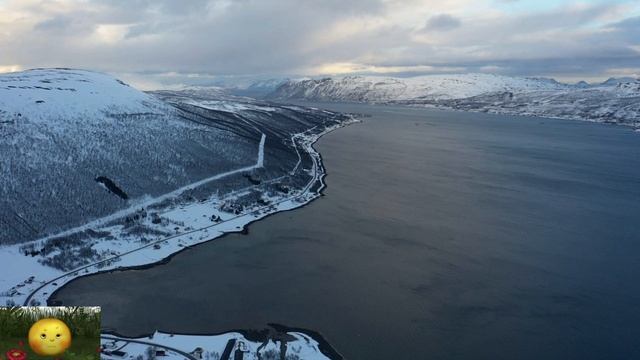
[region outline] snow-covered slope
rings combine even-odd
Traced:
[[[290,80],[282,84],[267,97],[275,99],[294,99],[344,101],[386,102],[391,101],[425,99],[432,100],[462,98],[474,96],[489,92],[508,91],[558,90],[569,89],[569,85],[559,83],[551,79],[539,78],[522,78],[485,74],[462,74],[458,75],[436,75],[405,78],[350,76],[339,78],[328,78],[317,80],[312,79],[300,80]]]
[[[249,80],[246,82],[241,82],[228,84],[221,86],[230,94],[240,96],[244,96],[256,98],[262,98],[273,91],[284,82],[288,81],[288,79],[280,78],[270,78],[272,79],[253,80]]]
[[[86,121],[98,121],[103,114],[110,113],[136,113],[159,112],[167,111],[167,107],[160,101],[151,96],[141,92],[108,75],[96,72],[66,69],[37,69],[0,75],[0,110],[6,116],[12,114],[20,114],[34,120],[38,119],[45,120],[54,116],[64,117],[75,116],[82,114],[87,116]]]
[[[572,85],[560,83],[552,79],[540,78],[524,78],[482,74],[464,74],[462,75],[438,75],[409,78],[389,78],[353,76],[333,79],[329,78],[318,80],[291,80],[284,83],[267,97],[278,100],[299,99],[314,101],[347,101],[433,106],[472,111],[479,111],[523,115],[530,115],[617,123],[636,127],[640,127],[640,80],[629,78],[612,78],[600,84],[592,85],[582,82]]]
[[[282,169],[298,161],[297,148],[291,144],[291,135],[316,127],[321,131],[330,114],[299,108],[281,107],[245,102],[211,89],[194,88],[162,95],[143,93],[108,75],[89,71],[65,69],[37,69],[0,75],[0,199],[0,245],[45,238],[124,210],[131,209],[163,196],[221,174],[231,174],[264,163],[263,176],[282,176],[286,171]],[[202,192],[202,196],[233,191],[246,183],[240,173]],[[307,182],[302,175],[293,177],[293,185]],[[266,160],[260,162],[257,156],[259,148]]]
[[[296,106],[282,106],[231,96],[210,88],[191,88],[174,91],[142,93],[105,74],[71,69],[38,69],[0,76],[0,262],[7,270],[0,277],[0,304],[11,306],[21,304],[39,305],[49,301],[62,286],[80,276],[118,268],[145,265],[157,262],[188,247],[217,238],[225,233],[241,231],[246,225],[276,212],[294,209],[319,197],[325,175],[320,156],[311,146],[321,136],[356,120],[352,116]],[[244,353],[251,350],[253,355],[274,358],[283,347],[247,339],[236,333],[207,337],[166,335],[157,343],[125,347],[130,356],[143,352],[150,345],[161,347],[208,342],[210,351],[222,351],[235,341]],[[289,345],[287,358],[324,359],[326,346],[297,331],[288,333],[278,341]],[[119,358],[114,353],[105,351],[102,358]],[[187,354],[178,350],[174,355]]]
[[[181,119],[174,108],[153,96],[138,91],[108,75],[86,71],[62,69],[37,69],[23,72],[0,75],[0,195],[0,243],[21,242],[43,236],[106,214],[130,205],[146,197],[165,193],[211,174],[211,168],[221,171],[249,165],[254,162],[256,143],[233,133],[201,125]],[[229,142],[235,143],[231,152],[223,145]]]
[[[271,78],[273,79],[268,79],[256,81],[252,83],[248,86],[244,87],[245,90],[249,91],[265,93],[270,92],[274,90],[283,83],[290,79]]]
[[[617,78],[613,77],[608,79],[600,84],[592,85],[595,86],[615,86],[619,84],[630,83],[634,82],[639,79],[637,79],[632,77],[623,77]]]
[[[527,115],[612,123],[636,127],[640,127],[640,81],[631,82],[610,83],[615,85],[601,85],[557,91],[537,91],[499,92],[487,93],[472,97],[428,102],[419,100],[403,102],[407,104],[431,105],[462,110],[477,111],[518,115]]]
[[[191,97],[198,98],[206,98],[227,99],[233,99],[233,96],[229,94],[228,89],[216,86],[185,86],[177,90],[159,90],[147,92],[151,94],[160,92],[177,92]]]

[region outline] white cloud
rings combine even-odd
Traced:
[[[23,70],[23,68],[19,65],[0,65],[0,73],[6,73],[15,72]]]
[[[100,24],[95,27],[94,35],[92,39],[109,44],[116,44],[123,41],[129,30],[129,26],[125,25],[115,24]]]

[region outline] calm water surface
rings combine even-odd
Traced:
[[[260,328],[271,322],[318,331],[348,359],[640,359],[640,135],[626,128],[568,121],[348,104],[322,105],[334,109],[372,114],[365,122],[335,132],[321,139],[317,145],[328,169],[326,196],[299,210],[278,214],[250,226],[249,235],[234,234],[180,253],[167,264],[148,269],[103,274],[77,280],[62,290],[58,297],[66,304],[102,305],[104,324],[130,336],[159,329],[188,333]]]

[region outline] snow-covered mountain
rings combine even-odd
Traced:
[[[129,202],[164,193],[208,174],[211,168],[228,169],[249,164],[255,155],[255,146],[251,141],[223,131],[184,121],[174,108],[153,96],[139,91],[108,75],[94,72],[63,69],[36,69],[22,72],[0,75],[0,197],[0,243],[20,242],[48,234],[122,208]],[[227,142],[238,142],[231,153],[223,145]],[[113,189],[122,189],[122,193],[105,191],[105,183]]]
[[[203,98],[215,98],[219,99],[232,97],[228,92],[227,88],[216,86],[184,86],[177,90],[178,92],[195,96]],[[156,90],[158,91],[150,91],[147,93],[152,93],[165,90]],[[174,90],[166,90],[167,91],[174,91]]]
[[[348,101],[381,102],[424,99],[429,100],[464,98],[491,92],[518,91],[551,90],[564,90],[572,86],[559,83],[552,79],[538,78],[522,78],[485,74],[462,74],[460,75],[437,75],[402,78],[363,76],[350,76],[339,78],[333,78],[297,80],[290,80],[282,84],[267,97],[274,99],[302,99],[318,101]]]
[[[158,100],[135,89],[120,81],[105,74],[87,71],[66,69],[36,69],[25,71],[0,75],[0,110],[5,118],[11,114],[18,116],[24,116],[32,120],[46,121],[52,117],[61,117],[66,118],[81,115],[87,116],[85,121],[100,121],[101,117],[108,114],[125,113],[160,113],[168,111],[168,107]]]
[[[600,84],[594,85],[595,86],[614,86],[619,84],[628,83],[632,83],[640,79],[638,79],[631,77],[623,77],[617,78],[613,77],[608,79]]]
[[[257,159],[265,176],[281,176],[289,171],[283,168],[295,165],[298,160],[297,150],[291,142],[291,135],[315,127],[326,120],[330,114],[300,108],[280,107],[231,99],[215,90],[195,88],[170,93],[174,101],[169,102],[160,94],[143,93],[108,75],[96,72],[66,69],[37,69],[0,75],[0,209],[0,244],[20,243],[53,235],[88,222],[143,203],[217,174],[256,167],[258,147],[264,159]],[[225,178],[226,183],[202,192],[204,197],[213,192],[221,193],[232,191],[238,186],[246,186],[247,180],[239,174]],[[290,187],[304,180],[296,174]],[[202,104],[214,98],[219,99],[205,108]]]
[[[600,84],[591,85],[585,82],[581,82],[574,85],[564,84],[548,78],[528,78],[481,74],[464,74],[462,75],[438,75],[402,78],[351,76],[340,78],[293,80],[284,83],[266,97],[277,100],[300,99],[314,101],[346,101],[433,106],[472,111],[479,111],[523,115],[531,115],[616,123],[640,127],[640,80],[631,78],[612,78]]]
[[[513,93],[509,92],[483,94],[478,96],[468,98],[448,100],[433,103],[434,105],[463,110],[478,111],[518,115],[527,115],[613,123],[635,127],[640,127],[640,81],[625,83],[618,83],[613,86],[603,85],[566,91],[538,91]]]
[[[277,78],[269,78],[271,79],[251,80],[244,82],[226,84],[222,86],[226,92],[232,95],[258,98],[262,98],[266,95],[272,92],[289,79]]]
[[[245,87],[246,90],[263,92],[270,91],[274,90],[284,82],[290,80],[288,79],[273,78],[271,79],[260,80],[250,84],[249,86]]]

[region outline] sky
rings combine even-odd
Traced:
[[[568,82],[581,80],[598,81],[617,76],[640,76],[640,0],[446,0],[170,0],[0,0],[0,73],[39,67],[72,67],[108,72],[143,89],[149,89],[192,84],[199,85],[241,82],[268,78],[370,74],[400,77],[429,74],[482,72],[519,76],[545,76]]]

